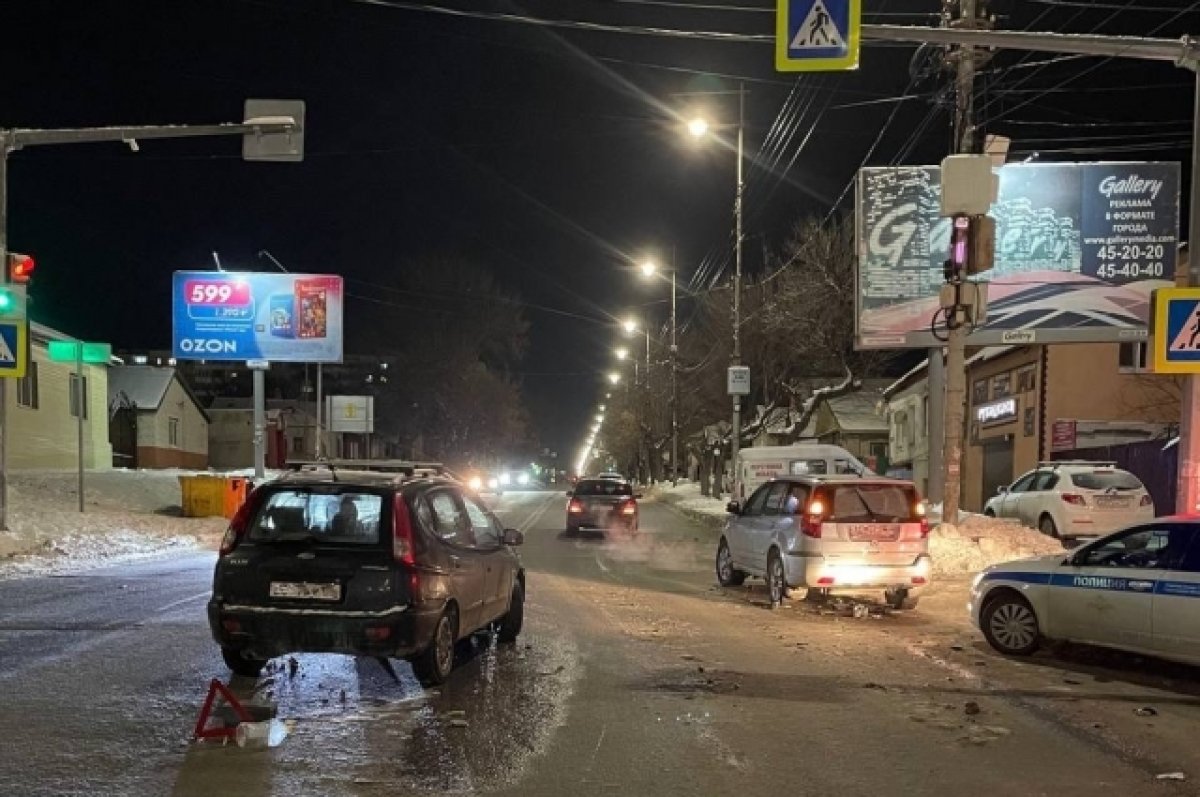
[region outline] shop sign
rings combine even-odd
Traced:
[[[1017,399],[1009,397],[976,407],[976,418],[981,425],[990,425],[1009,422],[1017,418]]]

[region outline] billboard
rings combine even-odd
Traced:
[[[1012,164],[999,169],[999,195],[989,214],[997,220],[995,268],[978,278],[989,283],[987,323],[970,334],[968,345],[1086,342],[1145,339],[1152,291],[1173,285],[1179,222],[1180,166],[1175,163]],[[943,345],[931,330],[950,242],[951,220],[940,216],[940,167],[897,167],[864,169],[859,172],[856,214],[858,256],[856,346],[862,349],[922,348]]]
[[[334,395],[326,398],[326,411],[327,427],[330,432],[369,434],[374,432],[374,405],[372,396],[348,396]]]
[[[273,273],[196,272],[180,271],[173,275],[173,356],[178,359],[217,361],[341,362],[343,353],[343,285],[341,276]]]

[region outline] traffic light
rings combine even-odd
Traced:
[[[0,285],[0,321],[20,321],[26,319],[26,291],[23,285]]]
[[[7,259],[7,268],[8,282],[16,284],[26,284],[31,280],[36,264],[32,257],[24,254],[14,253],[9,253]]]

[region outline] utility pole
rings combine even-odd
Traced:
[[[943,443],[943,520],[952,524],[957,523],[961,496],[961,475],[966,388],[965,356],[966,340],[969,330],[966,324],[950,323],[948,331],[945,367],[945,395]],[[974,89],[976,69],[976,52],[973,46],[966,45],[958,48],[955,54],[955,77],[954,152],[962,154],[974,153],[976,145],[974,102]],[[973,30],[985,26],[987,22],[979,17],[978,8],[979,0],[957,0],[958,16],[951,24],[956,28]],[[940,358],[941,352],[930,352],[931,369],[935,356]],[[935,477],[931,470],[931,484]]]
[[[672,486],[677,484],[679,476],[678,447],[678,400],[677,377],[678,372],[677,359],[678,349],[677,340],[676,283],[677,279],[675,250],[673,246],[670,274],[671,284],[671,316],[670,321],[671,327],[670,350],[671,384],[671,411],[670,415],[671,431],[671,466],[672,470],[671,479]]]
[[[740,330],[741,290],[743,267],[743,211],[744,177],[743,169],[745,94],[744,82],[739,87],[739,110],[737,140],[737,154],[735,212],[735,270],[733,290],[733,347],[731,366],[741,366]],[[732,401],[731,460],[731,497],[735,500],[739,498],[737,462],[740,446],[741,422],[741,396],[733,395]]]

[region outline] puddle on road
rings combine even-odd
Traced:
[[[223,793],[233,795],[372,793],[394,792],[397,788],[433,793],[490,791],[514,784],[521,778],[531,758],[547,748],[556,729],[566,721],[567,702],[579,676],[579,655],[573,644],[559,637],[530,635],[513,646],[499,646],[487,637],[475,642],[445,685],[426,691],[416,682],[407,663],[395,662],[399,684],[375,660],[329,655],[298,655],[295,676],[289,675],[286,657],[253,686],[237,678],[233,686],[241,697],[254,691],[277,702],[279,718],[288,722],[292,733],[279,748],[255,752],[209,743],[190,746],[174,795]]]

